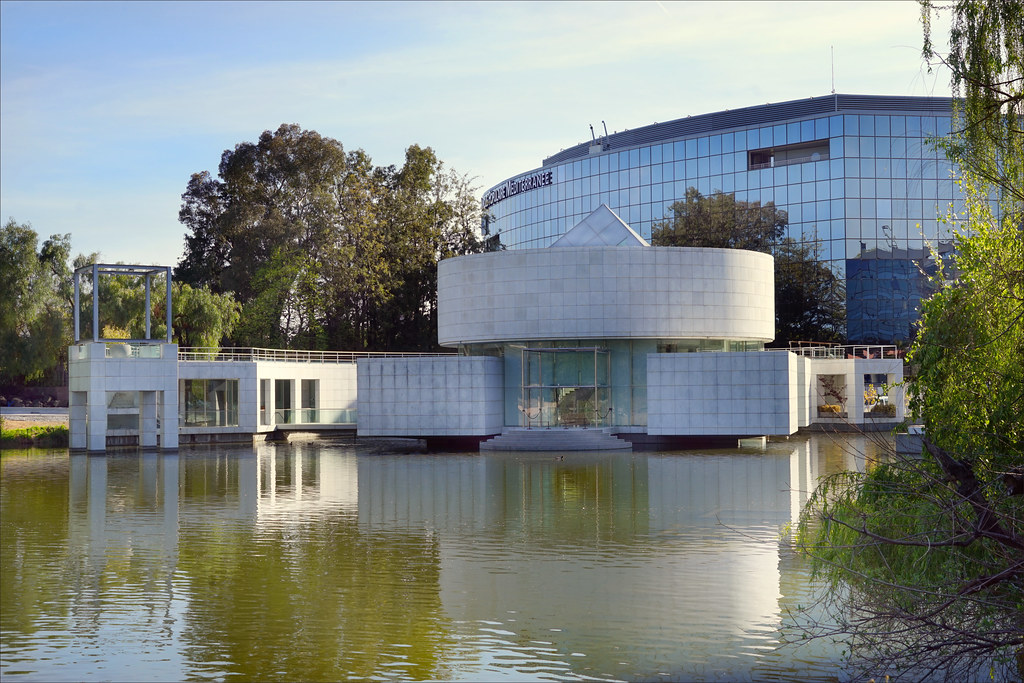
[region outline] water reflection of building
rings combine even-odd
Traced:
[[[819,439],[774,444],[765,452],[678,455],[599,454],[442,456],[436,457],[360,456],[346,449],[300,444],[266,445],[241,454],[214,450],[185,457],[145,455],[140,459],[72,456],[69,515],[71,536],[86,550],[92,578],[123,574],[123,581],[163,581],[163,599],[153,618],[190,623],[190,638],[201,639],[218,613],[271,591],[288,590],[289,618],[324,618],[323,610],[361,620],[346,627],[350,635],[369,628],[381,644],[394,637],[395,617],[360,611],[370,603],[341,587],[369,585],[365,590],[401,590],[372,598],[398,610],[399,620],[449,624],[472,631],[443,646],[437,633],[436,647],[472,647],[476,636],[523,651],[547,641],[559,656],[585,651],[587,658],[573,669],[623,675],[621,640],[633,633],[642,638],[646,661],[676,662],[680,643],[686,643],[687,660],[731,666],[716,659],[721,651],[756,647],[747,640],[751,631],[770,641],[780,618],[780,605],[799,599],[780,571],[780,533],[794,522],[821,474],[865,467],[857,452],[870,451],[870,443]],[[407,615],[393,601],[409,600],[428,612]],[[99,584],[82,590],[82,600],[101,592]],[[266,639],[285,638],[268,627]],[[651,622],[661,625],[652,637]]]

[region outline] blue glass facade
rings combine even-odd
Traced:
[[[647,239],[653,226],[671,213],[669,207],[694,186],[704,195],[720,190],[744,201],[773,202],[788,213],[790,237],[820,240],[823,256],[847,285],[848,337],[852,343],[889,342],[909,339],[925,285],[917,265],[928,255],[927,243],[943,246],[949,238],[937,217],[961,210],[963,202],[947,159],[929,140],[950,134],[951,99],[943,98],[831,95],[822,97],[697,116],[610,135],[563,151],[544,160],[542,166],[493,187],[483,197],[489,231],[508,249],[546,247],[601,204],[606,204]]]

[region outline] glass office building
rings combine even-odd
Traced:
[[[952,100],[947,98],[844,95],[840,94],[689,117],[599,137],[547,157],[541,167],[516,176],[489,189],[483,199],[486,227],[508,249],[546,247],[603,203],[646,238],[691,186],[706,195],[721,190],[743,201],[773,202],[788,213],[791,238],[820,241],[822,256],[847,286],[847,336],[852,343],[887,343],[910,339],[926,282],[921,270],[928,270],[929,243],[942,251],[949,248],[949,234],[939,217],[962,209],[963,199],[953,178],[953,168],[932,140],[950,133]]]

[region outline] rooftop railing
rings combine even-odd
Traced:
[[[895,345],[866,344],[860,345],[844,345],[823,343],[817,344],[800,343],[792,345],[788,348],[776,348],[767,350],[780,351],[789,351],[797,355],[814,358],[855,359],[899,359],[903,357],[903,352]]]
[[[410,357],[437,357],[455,355],[455,353],[385,352],[318,351],[312,350],[272,349],[244,347],[222,348],[190,347],[179,347],[178,354],[178,361],[210,361],[221,362],[236,361],[255,362],[262,361],[316,363],[351,363],[361,358]]]

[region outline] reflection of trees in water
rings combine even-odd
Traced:
[[[371,676],[429,678],[441,677],[441,653],[447,636],[440,612],[439,579],[439,551],[436,540],[422,533],[364,533],[352,515],[315,511],[307,519],[290,514],[257,529],[240,525],[211,526],[208,522],[182,527],[179,544],[179,572],[185,579],[190,599],[182,637],[195,674],[231,672],[251,679],[329,680],[344,677],[367,678]],[[224,490],[231,487],[229,471],[206,462],[186,463],[186,478]],[[276,470],[279,497],[287,495],[294,469],[288,461],[291,449],[282,449]],[[301,463],[304,484],[316,488],[315,470]]]

